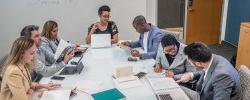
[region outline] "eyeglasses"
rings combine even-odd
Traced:
[[[175,51],[176,47],[177,46],[173,46],[167,49],[166,48],[165,46],[163,49],[163,53],[170,53],[174,51]]]
[[[101,17],[106,18],[110,18],[112,16],[108,15],[104,15]]]

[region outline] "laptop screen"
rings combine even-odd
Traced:
[[[94,48],[100,48],[107,47],[111,47],[111,34],[92,34],[91,37],[91,47]]]
[[[81,56],[77,63],[79,64],[77,65],[79,65],[83,57],[83,55],[81,55]]]

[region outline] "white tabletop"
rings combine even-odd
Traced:
[[[59,81],[51,80],[50,77],[46,78],[44,78],[39,82],[42,83],[48,83],[51,81],[54,83],[58,83],[62,84],[62,89],[72,89],[76,87],[76,85],[80,85],[84,86],[84,81],[88,80],[100,82],[101,84],[99,88],[101,91],[109,89],[114,88],[116,87],[113,80],[112,76],[114,71],[114,68],[119,67],[129,66],[133,66],[134,73],[137,73],[141,71],[145,71],[149,73],[153,73],[153,66],[155,63],[155,59],[140,60],[136,62],[131,62],[127,61],[128,57],[129,56],[130,56],[129,52],[127,49],[123,49],[116,46],[112,46],[112,48],[92,49],[88,49],[84,55],[82,61],[85,67],[81,73],[82,74],[69,75],[65,75],[65,79],[61,81]],[[121,92],[126,96],[127,100],[157,100],[148,82],[145,78],[140,79],[143,85],[136,87],[124,89],[120,89]],[[180,88],[172,90],[169,91],[169,92],[173,99],[176,100],[188,100],[188,98],[185,94]],[[88,94],[81,92],[77,92],[79,93],[75,96],[70,99],[73,100],[92,100],[92,97]],[[38,97],[34,96],[33,95],[33,99],[35,100],[39,99]]]

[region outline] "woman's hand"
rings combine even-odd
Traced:
[[[31,88],[26,92],[28,95],[33,95],[31,94],[35,91]]]
[[[88,34],[92,34],[95,33],[95,32],[98,27],[97,28],[97,23],[95,23],[92,27],[90,33]]]
[[[74,56],[75,50],[71,50],[73,51],[69,50],[64,56],[64,63],[67,64]]]
[[[46,84],[45,83],[44,88],[48,90],[53,90],[58,88],[61,87],[61,84],[60,84],[48,83],[50,84]]]
[[[165,75],[167,77],[174,78],[174,72],[171,70],[166,70]]]
[[[158,73],[159,73],[163,70],[162,69],[161,65],[157,64],[154,68],[154,71]]]
[[[80,47],[76,47],[75,50],[75,52],[85,52],[87,49],[88,48]]]

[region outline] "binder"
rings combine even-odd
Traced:
[[[94,100],[126,100],[126,99],[125,95],[120,92],[117,88],[112,88],[114,89],[111,89],[97,93],[90,95],[92,96]]]

